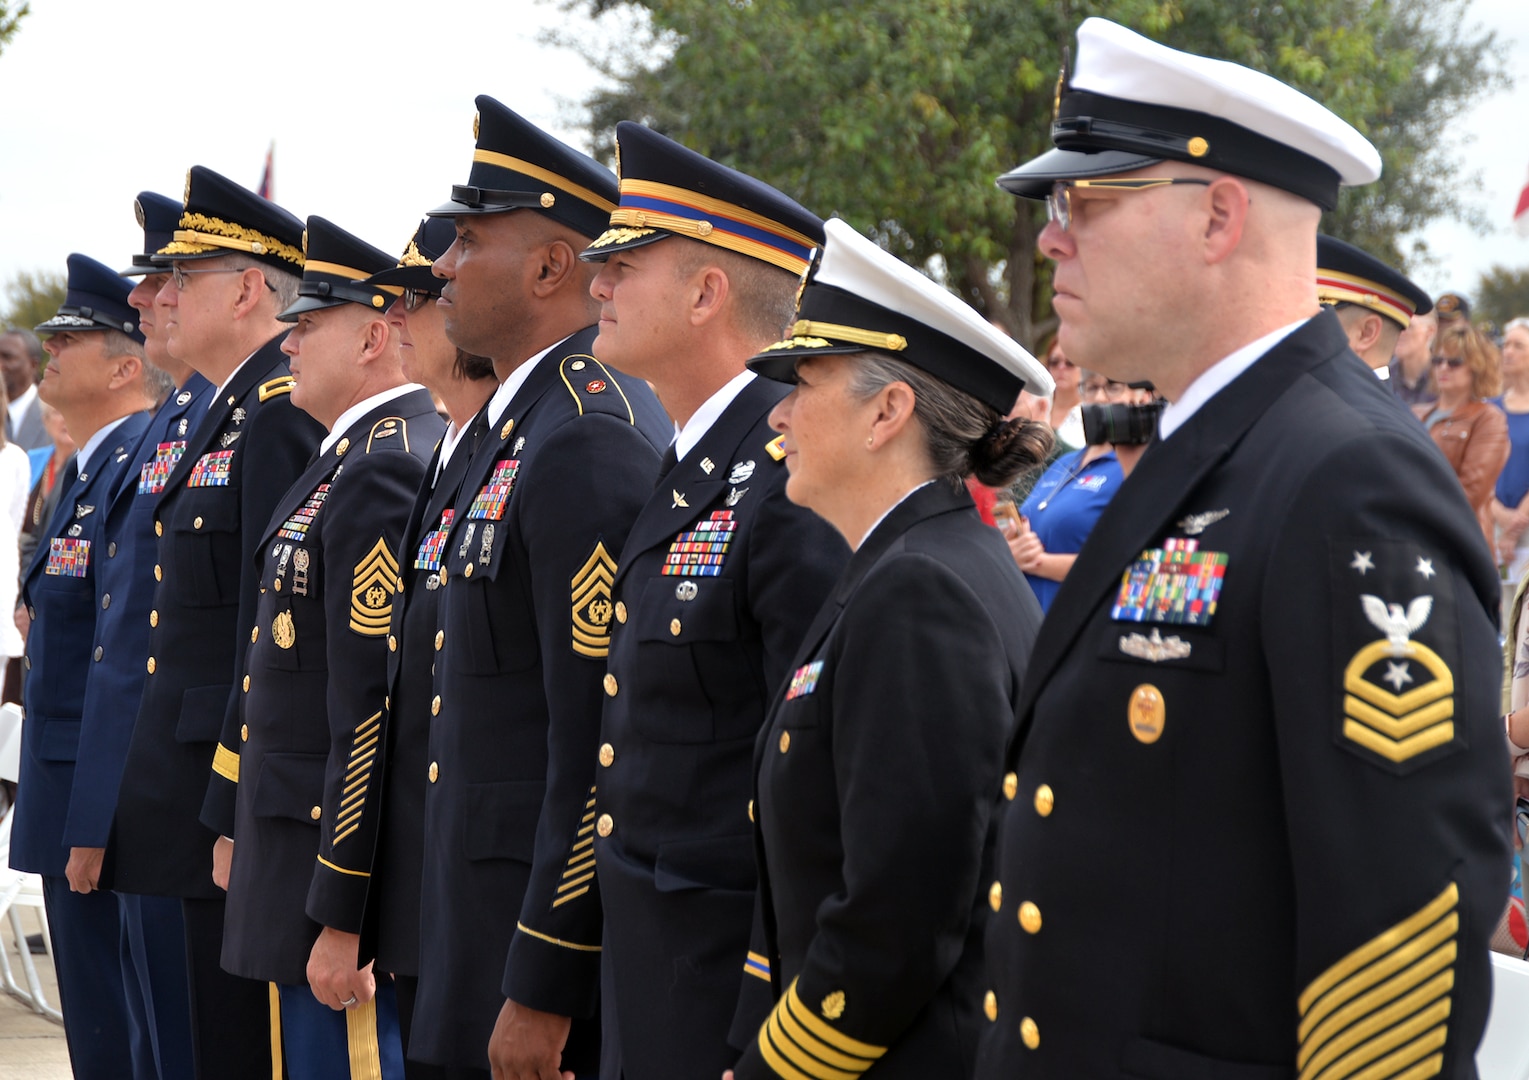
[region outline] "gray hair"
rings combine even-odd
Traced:
[[[970,474],[988,487],[1005,488],[1028,467],[1044,460],[1051,447],[1051,434],[1048,427],[1025,419],[1007,420],[989,405],[910,364],[880,352],[870,351],[851,355],[852,365],[848,391],[863,402],[893,383],[904,382],[914,393],[914,416],[922,431],[927,453],[935,474],[959,484]]]
[[[242,253],[235,253],[227,256],[233,266],[242,269],[255,269],[261,272],[266,283],[274,293],[278,312],[283,311],[297,301],[301,276],[278,268]]]

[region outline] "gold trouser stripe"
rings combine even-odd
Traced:
[[[1438,920],[1457,905],[1459,898],[1458,886],[1452,882],[1422,909],[1347,955],[1316,978],[1301,995],[1298,1001],[1298,1010],[1303,1018],[1317,999],[1361,968],[1398,946]]]
[[[239,783],[240,758],[238,754],[231,751],[220,743],[216,748],[212,765],[212,770],[235,784]]]
[[[349,1050],[351,1080],[382,1080],[382,1073],[377,1028],[376,1003],[375,998],[345,1011]]]
[[[598,945],[588,945],[569,942],[558,939],[546,934],[534,930],[517,921],[517,929],[522,932],[534,938],[562,947],[577,951],[598,953],[602,951],[602,947]]]
[[[284,1072],[282,1052],[282,1035],[279,992],[277,984],[273,982],[268,984],[269,990],[270,1016],[269,1020],[272,1080],[284,1080]]]

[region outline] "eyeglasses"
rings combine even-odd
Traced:
[[[1452,369],[1458,369],[1465,366],[1466,362],[1465,358],[1461,357],[1453,357],[1431,356],[1431,364],[1436,367],[1446,366]]]
[[[188,277],[199,274],[236,273],[242,273],[251,267],[233,267],[186,270],[172,264],[170,274],[177,290],[186,290],[188,283]],[[264,283],[267,289],[275,293],[275,288],[267,281]]]
[[[1131,389],[1128,384],[1114,381],[1101,382],[1089,381],[1081,387],[1081,397],[1104,397],[1110,399],[1119,399],[1125,397]]]
[[[1208,186],[1212,180],[1200,178],[1140,177],[1134,178],[1061,181],[1054,183],[1046,202],[1049,220],[1057,223],[1064,232],[1070,230],[1072,219],[1072,190],[1077,189],[1090,189],[1129,192],[1140,191],[1158,187],[1186,184]]]
[[[405,287],[403,291],[403,308],[406,313],[412,313],[420,309],[428,303],[433,302],[440,294],[429,291]]]
[[[1055,356],[1046,361],[1047,368],[1072,368],[1076,366],[1074,363],[1065,357],[1059,356]]]

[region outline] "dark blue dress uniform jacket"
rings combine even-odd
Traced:
[[[420,979],[409,1053],[431,1063],[487,1068],[486,1045],[506,996],[529,1007],[576,1018],[563,1058],[564,1069],[591,1069],[596,1056],[600,907],[587,842],[594,819],[596,752],[611,603],[610,586],[628,529],[653,485],[660,452],[673,427],[644,383],[609,371],[589,354],[593,326],[562,342],[542,358],[472,457],[445,544],[440,620],[443,648],[436,655],[426,792]]]
[[[1457,480],[1424,431],[1350,351],[1336,317],[1324,312],[1297,329],[1146,454],[1102,517],[1055,599],[1034,654],[1001,796],[1006,802],[988,951],[991,992],[978,1077],[1227,1077],[1475,1077],[1473,1055],[1489,1008],[1488,938],[1505,905],[1511,801],[1499,703],[1498,576]],[[1183,602],[1184,623],[1137,623],[1141,594]],[[1175,559],[1192,561],[1188,583],[1170,574]],[[1219,596],[1204,576],[1220,563]]]
[[[185,447],[189,431],[201,417],[213,387],[203,376],[195,373],[162,404],[143,433],[105,508],[105,546],[96,565],[101,596],[83,712],[80,750],[64,839],[66,846],[105,848],[111,831],[117,795],[146,675],[145,664],[149,651],[149,617],[155,585],[152,574],[156,541],[153,530],[154,511],[165,482]]]
[[[822,519],[785,498],[787,471],[767,415],[789,388],[759,377],[744,388],[652,495],[629,536],[615,586],[617,605],[602,733],[596,860],[605,912],[604,1077],[719,1076],[738,1056],[728,1040],[737,1015],[738,1046],[743,1046],[770,1008],[768,969],[759,956],[748,960],[757,882],[748,811],[752,746],[770,700],[813,618],[850,554],[841,536]]]
[[[274,507],[301,472],[323,435],[323,427],[289,402],[292,380],[277,336],[250,357],[190,429],[188,444],[161,494],[154,527],[159,541],[145,686],[126,765],[109,856],[115,889],[142,894],[211,898],[224,896],[211,880],[211,850],[218,833],[233,830],[231,814],[210,826],[198,820],[209,791],[210,767],[236,773],[236,761],[214,760],[220,732],[239,699],[231,692],[243,674],[244,647],[254,620],[258,580],[252,569],[261,532]]]
[[[387,696],[380,755],[374,768],[372,788],[358,826],[357,845],[372,852],[362,920],[361,964],[374,958],[380,971],[409,976],[419,975],[421,873],[424,855],[424,805],[427,786],[428,746],[437,644],[445,638],[438,626],[441,563],[439,538],[443,514],[452,512],[474,448],[486,432],[486,414],[482,411],[469,423],[453,453],[437,477],[440,446],[427,466],[402,542],[400,575],[405,582],[394,602],[387,663]]]
[[[77,758],[81,751],[86,680],[97,658],[94,636],[102,599],[100,564],[106,550],[106,511],[118,480],[134,463],[132,451],[150,421],[149,413],[136,413],[123,420],[92,453],[79,475],[59,478],[66,487],[22,584],[22,598],[32,618],[24,662],[28,672],[24,688],[25,715],[18,794],[11,844],[11,865],[19,870],[63,877],[69,853],[65,832],[72,808]]]
[[[399,575],[399,547],[412,497],[422,483],[424,465],[444,427],[426,390],[414,389],[371,408],[315,459],[279,501],[262,536],[258,559],[259,605],[248,641],[238,724],[224,734],[219,753],[238,754],[237,821],[224,930],[223,968],[242,977],[291,985],[304,984],[309,953],[322,923],[352,932],[358,930],[365,860],[352,859],[354,824],[367,797],[383,714],[388,628]]]
[[[1000,778],[1002,749],[1012,733],[1024,669],[1043,615],[998,532],[982,523],[965,488],[938,479],[908,495],[865,539],[807,634],[755,747],[756,825],[769,960],[779,1001],[736,1068],[740,1080],[767,1077],[849,1080],[853,1077],[965,1080],[973,1067],[982,1018],[982,941],[998,820],[991,793]]]

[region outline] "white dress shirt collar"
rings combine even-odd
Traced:
[[[1164,409],[1159,418],[1157,438],[1164,441],[1186,422],[1207,402],[1283,340],[1310,320],[1301,319],[1274,331],[1238,349],[1203,372],[1188,386],[1178,400],[1170,403]]]

